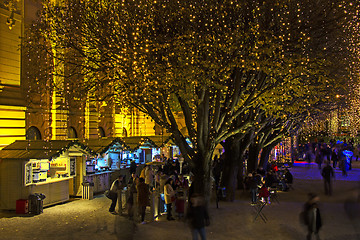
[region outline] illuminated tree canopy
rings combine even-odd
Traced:
[[[239,133],[244,134],[259,125],[256,115],[249,119],[249,111],[259,108],[267,115],[277,118],[285,117],[305,108],[309,110],[318,103],[333,100],[339,89],[345,89],[354,55],[352,37],[354,28],[344,28],[344,24],[357,21],[357,6],[347,1],[295,1],[277,0],[255,1],[202,0],[163,1],[145,0],[123,1],[107,0],[101,1],[69,0],[62,6],[46,1],[38,23],[34,25],[35,39],[27,41],[28,49],[35,48],[43,50],[52,57],[50,77],[65,77],[68,89],[74,89],[74,96],[78,93],[101,97],[111,97],[121,104],[133,106],[147,114],[157,123],[172,133],[184,157],[191,165],[199,186],[198,190],[202,192],[210,176],[211,158],[217,144]],[[184,115],[188,135],[193,145],[189,146],[179,128],[173,115],[180,112]]]

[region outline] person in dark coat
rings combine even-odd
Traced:
[[[322,226],[322,221],[320,211],[318,207],[319,198],[317,195],[310,193],[309,196],[309,200],[305,203],[304,207],[305,217],[305,224],[307,225],[308,231],[307,236],[307,240],[311,240],[313,235],[317,238],[315,239],[320,239],[319,235],[319,231]]]
[[[130,164],[130,168],[129,169],[130,175],[135,174],[136,174],[137,165],[135,161],[133,159]]]
[[[134,219],[133,218],[134,212],[133,205],[134,207],[134,195],[137,191],[136,187],[139,182],[139,178],[134,174],[134,178],[130,178],[133,179],[129,185],[128,184],[129,189],[127,198],[127,202],[128,214],[130,220]]]
[[[210,223],[209,215],[207,209],[205,205],[205,201],[204,197],[199,194],[194,193],[191,197],[191,203],[187,212],[186,220],[187,219],[188,220],[192,235],[192,240],[196,240],[198,239],[198,235],[200,235],[201,240],[206,240],[206,235],[205,226],[208,226]]]
[[[336,148],[333,148],[331,155],[331,161],[333,161],[333,168],[335,169],[337,167],[338,159],[338,155],[336,151]]]
[[[257,200],[258,187],[260,184],[260,182],[257,177],[250,173],[249,172],[247,182],[247,186],[249,187],[251,195],[251,204],[256,204]]]
[[[334,178],[334,173],[333,169],[328,162],[327,162],[325,167],[322,170],[321,174],[323,178],[324,182],[324,187],[326,196],[327,195],[332,195],[332,178]]]
[[[289,170],[290,169],[285,169],[284,174],[285,182],[288,184],[292,184],[293,182],[293,176]]]
[[[146,206],[150,205],[149,204],[149,194],[150,196],[149,188],[147,184],[145,184],[145,179],[143,178],[139,178],[139,182],[137,185],[137,197],[138,205],[141,216],[141,224],[145,224],[146,223],[144,219],[145,219],[145,214]]]

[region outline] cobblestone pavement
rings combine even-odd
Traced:
[[[305,164],[296,164],[290,169],[295,178],[292,191],[286,192],[278,192],[279,204],[275,201],[264,207],[263,212],[267,219],[266,224],[260,217],[255,220],[256,213],[250,204],[250,197],[247,192],[239,191],[235,202],[219,202],[219,209],[214,202],[210,202],[209,209],[212,224],[206,229],[208,240],[240,239],[265,239],[290,240],[305,239],[306,229],[299,222],[299,214],[306,199],[308,191],[318,193],[321,201],[320,206],[324,224],[320,232],[321,239],[334,240],[360,240],[360,232],[359,189],[360,169],[360,162],[354,162],[354,168],[349,173],[347,177],[343,177],[340,171],[336,169],[336,179],[334,183],[334,195],[330,197],[323,194],[323,184],[317,165],[311,165],[309,169]],[[132,240],[191,239],[189,228],[185,222],[179,220],[167,222],[166,216],[161,216],[157,222],[150,222],[148,213],[148,223],[144,225],[128,220],[126,216],[112,215],[107,211],[111,201],[102,195],[98,195],[92,200],[76,200],[46,208],[42,214],[34,216],[28,215],[17,215],[12,212],[0,212],[0,239],[55,239],[99,239],[104,240],[111,239]]]

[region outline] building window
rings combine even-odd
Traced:
[[[29,128],[26,133],[26,139],[29,140],[41,140],[41,134],[38,128],[34,126],[33,126]]]
[[[76,128],[70,127],[68,129],[67,135],[68,139],[76,139],[78,138],[77,133],[75,129]]]

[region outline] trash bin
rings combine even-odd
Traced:
[[[29,212],[36,215],[41,214],[43,211],[43,200],[46,198],[44,194],[40,193],[36,193],[29,195]]]
[[[18,199],[16,202],[16,214],[27,214],[29,209],[28,210],[29,204],[29,203],[28,199]]]
[[[93,193],[94,183],[88,182],[83,182],[82,185],[83,186],[82,189],[82,199],[86,199],[89,200],[93,199]]]

